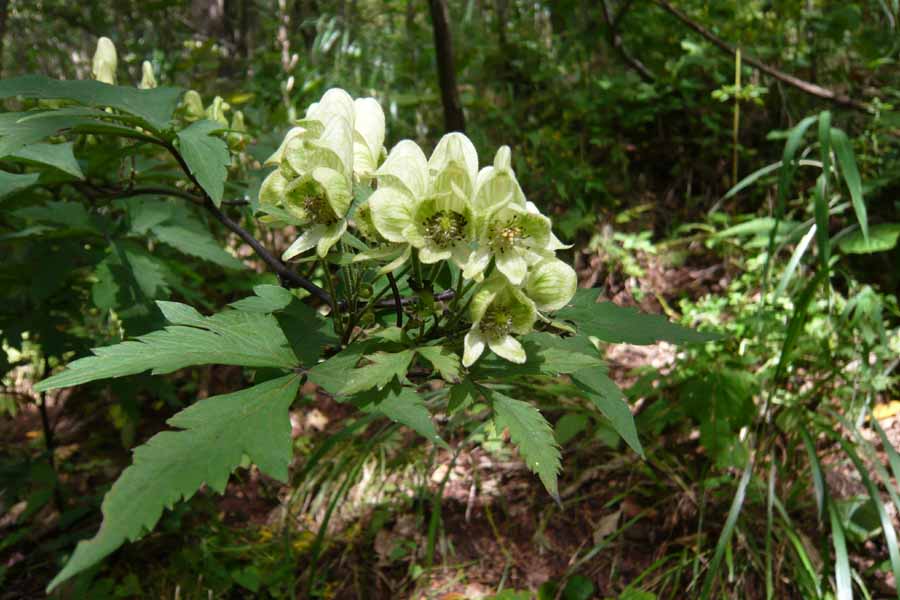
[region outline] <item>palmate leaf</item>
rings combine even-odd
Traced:
[[[154,374],[168,373],[188,366],[202,364],[222,364],[257,367],[293,368],[299,363],[277,321],[273,315],[229,310],[206,318],[190,306],[178,303],[159,301],[157,305],[172,326],[116,345],[93,349],[95,356],[78,359],[69,364],[66,370],[40,382],[35,390],[41,391],[80,384],[100,379],[136,374],[151,369]]]
[[[458,355],[454,353],[442,346],[429,346],[417,348],[416,352],[431,364],[436,371],[440,374],[443,379],[449,382],[455,382],[459,380],[461,363]]]
[[[490,391],[490,397],[494,413],[494,423],[498,430],[508,429],[511,441],[516,445],[530,470],[538,475],[550,495],[559,502],[557,478],[561,467],[560,460],[560,452],[552,428],[537,408],[529,403],[514,399],[495,391]]]
[[[66,99],[85,105],[99,108],[111,107],[141,118],[154,129],[163,129],[168,125],[183,90],[171,87],[159,87],[145,90],[124,86],[115,86],[91,80],[58,80],[39,75],[26,75],[0,81],[0,99],[15,97],[42,99]]]
[[[153,528],[164,510],[182,499],[189,499],[204,483],[221,494],[224,490],[231,472],[241,464],[243,455],[247,455],[264,473],[285,482],[292,453],[290,420],[288,410],[297,393],[299,381],[296,375],[287,375],[235,393],[204,399],[168,419],[168,424],[183,431],[163,431],[135,450],[133,464],[123,472],[104,499],[102,506],[103,522],[94,538],[80,542],[70,560],[48,586],[48,593],[64,581],[97,563],[127,541],[134,541]]]
[[[415,431],[425,438],[448,449],[447,444],[438,434],[428,409],[424,403],[422,396],[413,389],[395,382],[379,390],[374,389],[353,396],[353,403],[363,411],[382,415]]]
[[[379,352],[366,357],[371,363],[351,371],[346,377],[346,383],[341,389],[338,395],[351,395],[374,388],[381,389],[395,378],[403,382],[409,366],[414,356],[414,350],[405,350],[397,353]]]
[[[703,342],[721,339],[718,334],[699,332],[672,323],[662,316],[641,313],[635,309],[616,305],[610,302],[596,303],[601,290],[593,289],[579,289],[571,302],[557,313],[557,318],[575,322],[580,335],[594,336],[604,342],[646,345],[662,341],[677,343]]]
[[[194,123],[186,129],[178,132],[179,149],[184,159],[197,181],[218,207],[221,203],[230,157],[227,145],[223,139],[209,134],[223,129],[221,124],[207,120],[202,120]]]

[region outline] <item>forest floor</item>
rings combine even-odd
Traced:
[[[691,597],[689,586],[698,561],[706,561],[728,506],[697,485],[703,454],[696,432],[682,432],[647,441],[647,461],[625,448],[593,443],[567,445],[560,483],[562,506],[557,506],[515,454],[478,449],[459,453],[450,473],[451,454],[437,451],[429,470],[391,471],[368,465],[331,518],[317,563],[319,576],[311,594],[329,598],[437,598],[443,600],[478,599],[505,589],[535,590],[547,581],[564,582],[576,575],[591,580],[596,594],[576,597],[617,597],[630,586],[653,588],[659,597]],[[160,528],[139,543],[127,545],[108,561],[111,597],[199,598],[218,568],[239,583],[221,598],[253,597],[260,582],[293,581],[293,574],[309,567],[316,532],[327,510],[323,504],[311,509],[285,530],[285,509],[292,491],[251,469],[234,478],[222,498],[202,491],[191,502],[191,511],[177,509],[164,518]],[[0,560],[6,575],[0,599],[43,597],[43,587],[58,567],[59,550],[96,529],[97,502],[60,512],[49,500],[37,515],[28,515],[22,502],[0,516]],[[67,493],[83,498],[97,497],[130,458],[104,411],[62,410],[79,404],[77,394],[65,391],[49,400],[50,417],[55,426],[56,464],[78,463],[78,467],[64,469]],[[643,255],[642,310],[661,312],[677,298],[723,291],[730,276],[721,262],[700,253],[683,267],[668,267],[651,255]],[[647,365],[666,371],[676,360],[675,348],[664,343],[650,346],[613,345],[607,353],[610,374],[625,389],[635,382],[634,370]],[[308,386],[303,391],[317,400],[291,414],[295,437],[324,436],[339,429],[349,410]],[[587,253],[578,262],[582,285],[604,288],[607,298],[621,304],[634,304],[633,279],[603,270],[604,256]],[[1,423],[0,438],[14,446],[38,450],[42,442],[40,414],[32,407]],[[432,567],[427,567],[425,553],[431,506],[421,489],[434,492],[445,478],[441,523]],[[240,370],[220,367],[207,371],[201,397],[231,390],[240,383]],[[851,471],[831,469],[829,482],[849,496],[862,487]],[[143,440],[164,427],[163,419],[144,419],[134,439]],[[744,589],[747,600],[765,597],[760,580],[735,583]],[[888,413],[882,423],[892,441],[900,442],[900,420]],[[65,535],[59,536],[59,526],[82,521]],[[893,581],[882,581],[879,592],[892,593]],[[862,567],[873,558],[855,555],[854,562]],[[396,493],[383,495],[386,476]],[[802,528],[816,531],[814,515]],[[676,571],[662,586],[653,583]],[[411,434],[407,443],[420,445]],[[638,401],[635,412],[647,408]],[[872,557],[882,550],[871,546]]]

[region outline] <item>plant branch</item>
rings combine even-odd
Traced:
[[[645,82],[650,83],[654,82],[655,78],[651,71],[639,60],[635,58],[624,48],[623,41],[618,28],[621,20],[630,6],[630,2],[627,2],[613,18],[608,4],[608,0],[602,0],[600,3],[602,14],[607,26],[608,36],[610,45],[616,50],[625,63],[635,71]]]
[[[393,274],[389,272],[387,273],[387,277],[393,297],[393,301],[396,308],[396,327],[402,327],[403,317],[403,308],[402,299],[400,295],[396,280]]]
[[[840,106],[865,112],[869,112],[869,106],[865,103],[838,92],[801,79],[762,62],[742,52],[742,61],[776,79],[815,97],[829,101]],[[735,55],[737,48],[714,34],[680,10],[676,8],[667,0],[655,0],[660,7],[711,43],[723,51]]]

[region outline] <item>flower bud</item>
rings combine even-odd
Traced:
[[[153,67],[149,60],[142,63],[142,79],[138,87],[141,89],[152,89],[158,86],[154,73]]]
[[[106,37],[101,37],[98,41],[92,64],[92,72],[95,80],[108,84],[115,85],[116,81],[117,55],[116,49],[112,41]]]
[[[228,121],[224,113],[230,109],[230,105],[220,96],[216,96],[213,101],[213,102],[206,110],[206,118],[219,123],[224,127],[228,127]]]
[[[205,113],[201,97],[197,91],[191,90],[186,92],[182,101],[183,111],[185,121],[190,122],[197,121],[205,117]]]
[[[552,311],[558,310],[566,305],[574,295],[577,287],[577,277],[574,269],[563,261],[556,259],[550,259],[541,262],[533,267],[526,281],[525,290],[527,294],[541,310]]]

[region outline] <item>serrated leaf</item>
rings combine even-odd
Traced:
[[[20,160],[28,163],[46,165],[83,180],[84,175],[74,155],[72,142],[54,144],[46,143],[37,143],[26,146],[11,154],[11,158]]]
[[[614,429],[633,450],[643,457],[644,452],[638,436],[633,416],[623,394],[619,388],[602,369],[586,369],[572,375],[573,382],[582,392],[610,422]]]
[[[478,396],[477,390],[470,379],[464,378],[458,383],[452,386],[450,389],[448,405],[448,412],[452,414],[466,407],[476,400]]]
[[[380,389],[391,382],[395,377],[402,382],[406,375],[410,363],[414,355],[413,350],[405,350],[397,353],[379,352],[366,356],[370,363],[346,373],[345,378],[345,384],[340,390],[339,395],[353,395],[373,388]]]
[[[867,254],[888,251],[896,245],[900,236],[900,223],[883,223],[872,226],[869,230],[868,240],[867,241],[861,230],[857,230],[842,238],[839,243],[840,250],[848,254]]]
[[[557,477],[561,467],[559,449],[552,428],[537,408],[528,403],[508,397],[493,390],[490,395],[494,412],[494,423],[498,430],[508,429],[511,441],[516,445],[530,470],[538,475],[550,495],[559,502]]]
[[[221,204],[227,172],[227,167],[230,163],[230,156],[226,142],[219,137],[214,137],[211,133],[223,130],[222,124],[207,120],[202,120],[194,123],[187,128],[178,132],[179,149],[184,159],[197,181],[210,197],[217,207]]]
[[[458,381],[460,377],[460,367],[461,365],[459,356],[442,346],[427,346],[418,348],[416,352],[430,363],[434,369],[438,371],[444,380],[452,383]]]
[[[73,100],[78,103],[99,108],[111,107],[141,118],[154,128],[163,130],[171,119],[182,90],[164,86],[146,90],[125,86],[115,86],[89,80],[58,80],[39,75],[27,75],[0,81],[0,99],[19,96],[25,98]]]
[[[595,302],[601,292],[595,289],[579,289],[570,304],[557,313],[557,317],[575,323],[581,335],[594,336],[605,342],[647,345],[662,341],[674,343],[685,343],[713,341],[722,338],[718,334],[695,331],[670,322],[664,316],[641,313],[633,308],[619,306],[610,302]]]
[[[206,229],[176,224],[164,224],[152,227],[151,231],[160,241],[182,252],[211,262],[228,269],[240,270],[246,268],[243,263],[224,249]]]
[[[594,367],[603,368],[605,364],[589,341],[580,336],[564,338],[541,332],[529,334],[521,339],[526,355],[526,362],[522,364],[511,363],[492,354],[481,358],[471,370],[476,379],[489,378],[501,379],[522,376],[549,375],[553,376],[577,372],[583,369]]]
[[[127,541],[134,541],[156,525],[163,511],[183,499],[188,499],[205,483],[219,493],[224,492],[229,476],[241,464],[244,454],[265,473],[286,482],[292,453],[291,432],[288,410],[297,393],[299,380],[295,375],[287,375],[235,393],[213,397],[198,402],[168,420],[168,424],[183,431],[163,431],[135,450],[133,464],[123,472],[104,499],[102,506],[103,522],[94,538],[80,542],[70,560],[48,586],[48,592],[76,574],[96,564]]]
[[[49,223],[67,229],[102,234],[101,230],[97,225],[97,219],[87,209],[84,205],[78,202],[51,201],[40,205],[28,206],[11,212],[14,216],[44,223]]]
[[[357,395],[353,400],[356,405],[366,412],[381,414],[390,419],[406,426],[415,431],[430,441],[446,448],[447,444],[441,439],[436,430],[430,414],[422,398],[415,390],[395,383],[380,390],[372,390]]]
[[[0,199],[16,193],[35,184],[39,178],[40,174],[38,173],[17,174],[0,171]]]
[[[159,301],[158,306],[172,326],[139,337],[135,340],[92,350],[94,355],[73,361],[63,372],[42,381],[36,388],[41,391],[80,384],[100,379],[125,376],[150,370],[155,374],[164,374],[189,366],[203,364],[222,364],[252,367],[294,368],[298,361],[275,318],[271,315],[230,310],[206,317],[188,305]]]

